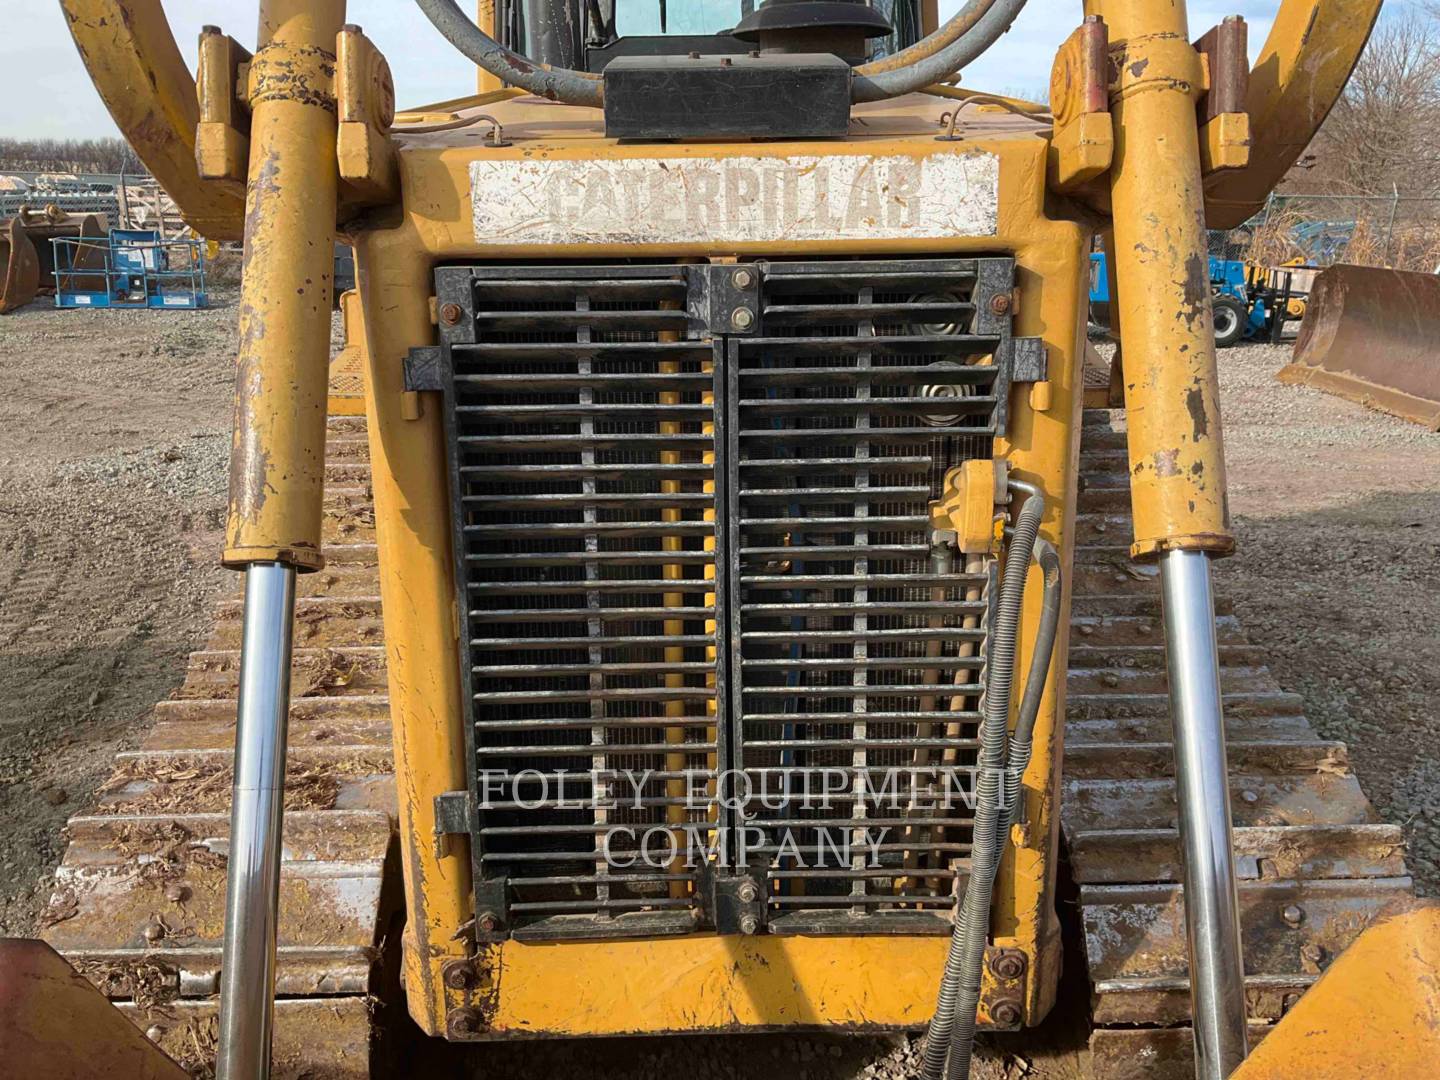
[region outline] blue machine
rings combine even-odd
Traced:
[[[1279,288],[1272,287],[1262,272],[1242,261],[1210,256],[1208,270],[1214,310],[1216,345],[1224,347],[1245,339],[1263,339],[1277,342],[1284,318],[1275,316],[1286,311],[1291,297],[1301,295],[1291,291],[1289,271],[1283,271],[1279,274],[1282,283]],[[1089,301],[1094,322],[1108,323],[1110,301],[1106,256],[1104,252],[1091,252],[1090,261]]]
[[[52,240],[55,258],[56,306],[63,308],[111,308],[194,309],[207,307],[203,242],[196,239],[163,240],[157,230],[111,230],[104,244],[93,238],[59,237]]]

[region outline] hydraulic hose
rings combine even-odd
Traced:
[[[537,64],[499,43],[487,34],[452,0],[416,0],[417,5],[443,36],[465,56],[507,84],[520,87],[538,96],[568,104],[599,107],[603,104],[603,83],[598,75]]]
[[[927,57],[950,45],[960,36],[972,30],[979,21],[994,5],[997,0],[967,0],[962,9],[931,34],[900,51],[860,65],[855,70],[856,75],[871,76],[898,69]]]
[[[914,92],[944,80],[976,59],[989,48],[1008,30],[1028,0],[993,0],[971,28],[937,51],[931,52],[931,39],[945,32],[945,28],[887,60],[902,61],[908,54],[918,50],[921,58],[900,67],[871,74],[866,66],[856,69],[852,83],[852,101],[859,103],[887,99]],[[965,14],[963,10],[950,21],[954,22]]]
[[[1003,851],[999,829],[1002,818],[1008,726],[1019,625],[1025,583],[1044,508],[1044,499],[1035,488],[1018,514],[1008,549],[989,646],[986,687],[983,694],[979,758],[977,763],[970,876],[950,942],[935,1013],[928,1029],[922,1074],[925,1080],[968,1076],[994,881]]]
[[[899,96],[939,82],[978,57],[1009,28],[1027,0],[969,0],[963,8],[935,32],[901,52],[855,69],[851,99],[856,102],[874,101]],[[597,107],[603,105],[603,82],[598,75],[534,63],[488,36],[453,0],[415,0],[421,10],[442,35],[465,56],[507,84],[517,86],[539,96],[568,104]]]
[[[998,838],[1002,850],[1017,815],[1021,782],[1032,753],[1034,728],[1046,684],[1061,614],[1061,565],[1057,550],[1047,539],[1037,538],[1034,545],[1034,558],[1041,568],[1043,583],[1042,606],[1024,691],[1019,708],[1016,727],[1011,735],[1006,770],[1005,816]]]

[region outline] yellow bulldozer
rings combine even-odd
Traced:
[[[396,1030],[454,1043],[768,1031],[927,1031],[924,1077],[967,1076],[976,1031],[1025,1033],[1059,1010],[1084,1018],[1095,1077],[1426,1076],[1436,1060],[1434,911],[1414,906],[1399,827],[1378,822],[1337,744],[1318,737],[1211,586],[1210,561],[1232,552],[1204,232],[1253,214],[1328,113],[1366,40],[1380,0],[1282,0],[1253,70],[1242,18],[1195,32],[1180,0],[1084,0],[1052,65],[1048,103],[976,91],[955,77],[1009,28],[1025,0],[967,0],[942,24],[934,6],[810,0],[699,6],[650,35],[629,2],[416,4],[478,71],[475,94],[399,112],[387,62],[338,0],[260,0],[255,48],[207,26],[192,77],[156,0],[61,0],[73,37],[117,124],[199,234],[245,242],[226,562],[245,580],[140,748],[122,754],[97,806],[74,819],[43,937],[173,1059],[224,1079],[409,1075],[386,1056]],[[1111,371],[1085,365],[1087,257],[1098,234],[1111,254],[1119,351]],[[337,236],[356,250],[346,353],[329,369],[332,252]],[[38,1076],[114,1026],[71,1022],[47,1041],[43,1007],[25,1029]]]

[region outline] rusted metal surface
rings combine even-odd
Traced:
[[[1432,430],[1440,429],[1440,312],[1440,275],[1338,264],[1322,271],[1316,278],[1307,303],[1292,360],[1277,376],[1282,382],[1309,385],[1425,425]]]
[[[53,292],[55,287],[53,250],[50,240],[59,237],[103,238],[108,227],[107,219],[100,215],[70,215],[53,205],[42,208],[26,209],[0,224],[0,297],[0,315],[28,304],[43,292]],[[76,252],[74,266],[76,270],[103,266],[103,256],[82,246]],[[78,287],[87,287],[83,276],[76,275],[74,284]]]
[[[1189,1025],[1166,1028],[1117,1028],[1096,1030],[1091,1039],[1091,1074],[1106,1080],[1193,1080],[1195,1073],[1193,1035]],[[1248,1043],[1253,1050],[1272,1029],[1269,1024],[1251,1023],[1248,1028]]]
[[[1266,198],[1308,146],[1340,93],[1365,45],[1381,7],[1381,0],[1282,0],[1250,75],[1244,110],[1249,116],[1252,151],[1245,167],[1208,176],[1205,185],[1206,225],[1213,229],[1236,228],[1262,208]]]
[[[1225,20],[1205,33],[1195,44],[1196,50],[1206,59],[1209,75],[1209,87],[1201,97],[1198,106],[1202,122],[1214,119],[1222,114],[1245,112],[1249,86],[1249,66],[1247,46],[1247,26],[1243,19],[1237,16]]]
[[[305,576],[298,605],[281,882],[274,1076],[355,1078],[369,1075],[372,1002],[395,967],[396,942],[388,924],[394,909],[394,782],[374,540],[366,501],[368,466],[364,420],[349,417],[330,420],[328,454],[335,479],[327,501],[326,570]],[[191,655],[183,685],[156,708],[154,725],[139,750],[121,753],[93,808],[69,821],[70,840],[46,914],[44,936],[90,980],[187,1066],[205,1067],[213,1055],[224,909],[240,622],[239,601],[225,600],[205,648]]]
[[[0,1055],[6,1075],[63,1080],[89,1080],[102,1076],[116,1076],[134,1080],[187,1080],[189,1074],[160,1049],[45,942],[26,939],[0,939]]]
[[[1085,484],[1078,505],[1062,820],[1080,900],[1096,1027],[1091,1040],[1094,1074],[1110,1080],[1194,1075],[1189,992],[1165,662],[1154,573],[1128,561],[1128,461],[1122,414],[1093,409],[1082,430],[1081,471]],[[1264,664],[1264,647],[1250,643],[1222,598],[1217,625],[1226,720],[1252,1046],[1293,1005],[1340,952],[1393,903],[1411,895],[1399,827],[1380,823],[1350,769],[1345,746],[1315,736],[1297,696],[1282,692]]]

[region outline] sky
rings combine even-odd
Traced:
[[[82,65],[55,0],[0,0],[0,137],[98,137],[118,134]],[[394,73],[401,108],[463,95],[474,88],[474,67],[442,40],[410,0],[349,0],[348,21],[360,24],[385,54]],[[1081,0],[1031,0],[1009,32],[964,73],[963,84],[993,91],[1032,95],[1044,93],[1055,49],[1080,20]],[[200,26],[215,23],[248,47],[253,46],[255,3],[220,0],[165,0],[164,5],[183,55],[193,64]],[[1252,58],[1262,44],[1280,0],[1193,0],[1188,7],[1193,38],[1228,14],[1243,14],[1249,23]],[[939,0],[942,18],[954,13],[962,0]],[[673,10],[686,0],[668,0]],[[644,4],[659,0],[628,0]],[[1387,10],[1400,5],[1390,0]]]

